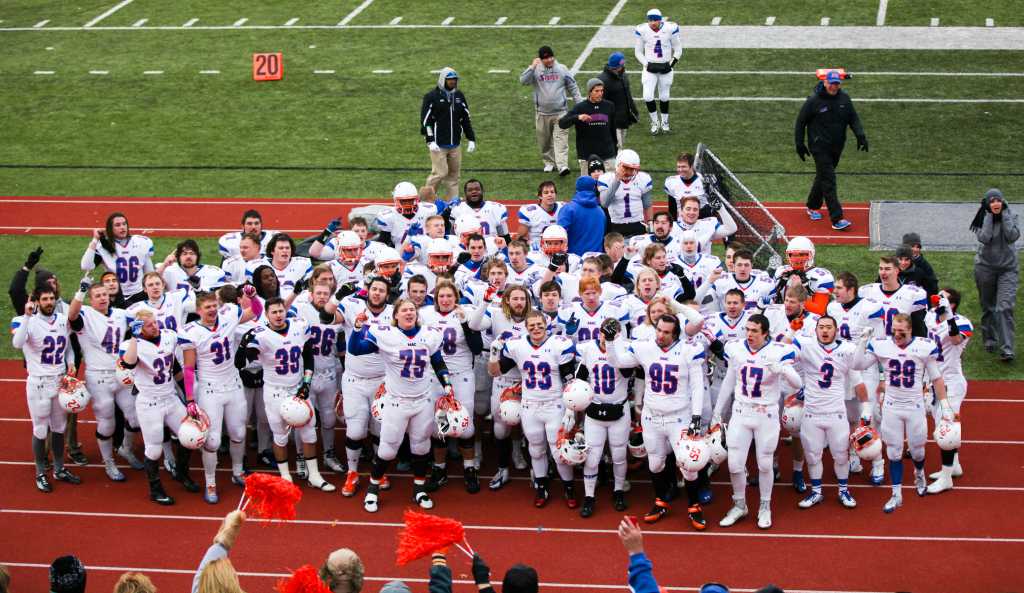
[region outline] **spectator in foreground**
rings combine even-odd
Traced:
[[[0,593],[9,593],[10,581],[10,575],[8,569],[6,565],[0,564]]]
[[[517,563],[507,570],[502,582],[502,593],[537,593],[539,588],[539,578],[535,569],[527,565]],[[479,555],[475,553],[472,563],[472,572],[475,582],[480,593],[495,593],[490,581],[490,568]]]
[[[51,593],[84,593],[87,579],[86,568],[76,556],[66,555],[54,560],[49,569],[49,584]]]
[[[1000,359],[1004,362],[1012,362],[1015,358],[1014,335],[1015,328],[1014,313],[1016,293],[1019,278],[1017,249],[1015,244],[1020,236],[1017,215],[1011,213],[1001,191],[993,188],[987,191],[970,226],[980,243],[975,257],[974,272],[982,309],[981,326],[985,348],[989,352],[1000,351]]]
[[[213,540],[213,544],[208,549],[201,561],[193,581],[192,593],[244,593],[240,586],[237,574],[228,557],[228,553],[234,544],[241,526],[245,519],[245,515],[242,511],[234,510],[227,515]]]
[[[114,588],[113,593],[157,593],[157,589],[150,579],[145,574],[134,572],[127,572],[121,575]]]
[[[360,593],[363,588],[365,568],[360,558],[353,550],[346,548],[341,548],[331,553],[321,567],[319,573],[321,579],[333,593]]]
[[[576,182],[576,191],[571,201],[560,209],[558,213],[557,224],[565,228],[568,238],[568,246],[569,252],[580,256],[589,252],[600,252],[603,248],[606,219],[603,209],[599,206],[597,194],[597,181],[589,176],[580,176]]]

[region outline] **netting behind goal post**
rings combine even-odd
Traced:
[[[787,240],[785,229],[752,192],[725,165],[707,146],[702,143],[697,146],[694,168],[702,175],[709,202],[719,201],[736,220],[738,230],[732,238],[748,247],[755,253],[755,268],[771,270],[783,264],[782,256]]]

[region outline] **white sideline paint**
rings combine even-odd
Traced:
[[[198,72],[201,74],[208,75],[219,75],[221,71],[217,70],[202,70]]]
[[[719,16],[715,16],[711,21],[711,26],[719,26],[723,18]]]
[[[820,26],[829,26],[830,22],[830,17],[822,17],[820,21]]]
[[[36,23],[33,27],[33,28],[38,29],[45,27],[45,25],[49,23],[50,21],[49,19],[45,19]]]
[[[497,19],[494,24],[498,26],[504,25],[508,18],[507,16],[502,16]]]
[[[876,18],[876,26],[883,26],[885,23],[887,8],[888,0],[879,0],[879,5]]]
[[[197,18],[192,18],[185,22],[181,27],[188,28],[192,27],[195,23],[199,21],[199,19]]]
[[[441,23],[442,26],[448,26],[456,19],[452,16],[447,16]]]
[[[148,20],[147,18],[144,18],[140,19],[134,23],[133,23],[132,27],[139,28],[137,27],[142,27]]]
[[[350,22],[364,10],[372,4],[374,0],[364,0],[361,4],[354,9],[339,22],[337,26],[346,26]]]
[[[130,4],[135,0],[123,0],[106,11],[95,17],[83,25],[86,28],[92,27],[101,21],[110,16],[125,6]]]
[[[232,26],[235,27],[240,27],[249,20],[247,19],[249,18],[243,17],[234,22]]]
[[[560,22],[560,17],[556,16],[550,19],[548,23],[550,25],[556,25]]]
[[[289,27],[290,27],[296,24],[299,20],[299,18],[295,17],[293,17],[286,22],[284,26]]]
[[[765,21],[765,26],[770,26],[774,25],[776,18],[775,16],[768,16]]]
[[[399,16],[394,18],[390,21],[391,26],[392,25],[397,25],[401,22],[403,18],[402,16]]]
[[[930,21],[930,26],[933,27],[938,27],[941,20],[937,17],[933,17]]]
[[[604,19],[602,28],[597,31],[591,38],[570,69],[573,74],[577,73],[598,45],[598,40],[603,30],[612,24],[627,2],[629,0],[619,0]],[[622,45],[623,47],[632,46],[632,39],[630,42]],[[629,28],[632,36],[633,29]]]

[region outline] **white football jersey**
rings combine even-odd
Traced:
[[[365,241],[363,247],[363,252],[359,264],[360,268],[367,263],[375,261],[382,250],[389,247],[382,243],[375,241]],[[337,259],[340,253],[339,238],[336,236],[328,240],[327,244],[322,249],[319,259],[328,261]]]
[[[181,346],[189,344],[186,340],[182,340],[174,330],[162,329],[157,339],[152,341],[140,337],[136,338],[137,348],[137,363],[134,369],[134,383],[139,392],[138,398],[177,397],[177,390],[174,375],[174,366],[177,352]]]
[[[608,213],[612,224],[622,224],[636,222],[644,222],[644,210],[642,200],[642,196],[652,190],[653,182],[649,174],[640,170],[628,183],[620,182],[607,208]],[[613,171],[601,175],[597,181],[598,192],[602,197],[608,192],[608,188],[615,179],[615,172]]]
[[[814,267],[804,272],[807,279],[807,287],[810,293],[818,293],[831,294],[835,287],[833,274],[828,270],[822,267]],[[792,270],[791,266],[787,264],[778,268],[775,273],[774,278],[777,281],[783,274]]]
[[[412,217],[408,218],[393,206],[386,208],[379,213],[376,220],[376,224],[381,231],[390,233],[392,242],[397,250],[411,237],[422,235],[427,218],[437,214],[437,209],[435,205],[421,202]]]
[[[222,235],[218,241],[218,247],[222,257],[226,259],[232,256],[239,255],[239,246],[241,238],[243,234],[240,230]],[[264,254],[271,239],[280,231],[265,230],[260,233],[260,252]]]
[[[694,198],[698,199],[702,207],[708,203],[703,177],[698,173],[694,171],[694,175],[690,182],[686,182],[680,175],[674,175],[666,178],[664,186],[664,191],[668,198],[676,202],[678,222],[682,222],[682,203],[685,198]]]
[[[243,312],[237,304],[224,304],[219,308],[216,321],[213,328],[207,327],[198,320],[186,324],[180,337],[191,345],[182,347],[186,349],[190,348],[195,350],[197,379],[207,382],[233,381],[239,374],[233,363],[238,344],[236,334]]]
[[[303,349],[310,335],[308,324],[303,319],[291,318],[286,321],[286,327],[280,332],[273,330],[267,325],[262,323],[255,328],[250,346],[259,351],[258,360],[263,369],[264,384],[280,387],[297,389],[304,373],[303,358]]]
[[[804,410],[816,414],[846,414],[845,401],[849,389],[862,382],[860,373],[854,366],[856,347],[852,342],[837,340],[825,346],[814,337],[807,339],[801,337],[792,342],[797,354],[796,368],[804,382]]]
[[[332,260],[327,264],[336,282],[336,286],[339,287],[350,284],[361,287],[364,281],[363,266],[358,263],[354,268],[350,268],[338,260]]]
[[[724,311],[715,313],[706,318],[704,329],[716,338],[726,344],[746,339],[746,324],[752,312],[743,310],[738,318],[734,319],[730,318]]]
[[[326,324],[321,322],[319,311],[310,303],[306,302],[295,305],[297,317],[303,319],[309,326],[309,337],[314,357],[314,371],[334,370],[336,364],[338,352],[344,350],[344,332],[342,323],[332,323]]]
[[[607,319],[617,319],[623,324],[628,323],[628,314],[620,309],[616,304],[603,300],[593,312],[589,311],[584,307],[582,302],[574,302],[560,311],[556,320],[563,333],[575,343],[580,344],[587,342],[597,342],[600,338],[600,326]],[[567,333],[570,326],[575,319],[576,331],[571,334]]]
[[[926,308],[928,298],[925,290],[915,285],[906,284],[900,285],[897,290],[889,294],[883,291],[880,283],[872,283],[859,288],[858,293],[859,297],[876,301],[883,310],[883,315],[876,330],[884,330],[884,335],[892,336],[892,319],[897,314],[904,314],[909,315],[915,312]],[[881,336],[880,332],[876,331],[875,336]]]
[[[555,202],[553,211],[549,212],[543,208],[540,204],[530,204],[520,207],[518,211],[518,218],[520,226],[526,228],[528,237],[527,240],[532,249],[536,250],[540,250],[540,241],[543,231],[549,226],[557,224],[557,216],[564,203],[560,202]]]
[[[683,49],[680,28],[675,22],[664,20],[661,27],[658,31],[654,31],[647,22],[636,26],[635,33],[637,41],[636,53],[639,61],[645,65],[649,62],[669,62],[674,58],[680,58]]]
[[[339,309],[342,313],[345,320],[345,324],[351,331],[354,326],[354,321],[359,314],[364,313],[367,317],[365,324],[372,326],[388,324],[392,321],[393,305],[387,304],[378,315],[368,308],[365,300],[354,296],[347,296],[339,304]],[[383,376],[385,372],[384,363],[380,356],[374,355],[353,356],[345,357],[345,372],[361,378],[375,378]]]
[[[521,285],[529,288],[533,286],[544,274],[546,270],[546,266],[530,263],[523,271],[515,271],[510,265],[507,267],[508,273],[506,281],[506,285]]]
[[[484,346],[488,349],[495,339],[502,339],[506,341],[514,340],[526,335],[526,327],[525,320],[518,321],[506,317],[497,300],[486,308],[481,323],[481,330]],[[518,368],[513,368],[502,376],[512,381],[518,381],[521,377]]]
[[[724,231],[718,232],[724,227],[716,217],[699,218],[695,223],[691,225],[682,221],[676,222],[673,226],[672,234],[678,238],[684,230],[693,230],[697,237],[698,251],[701,253],[712,254],[712,241],[725,237]]]
[[[578,343],[577,350],[580,363],[587,369],[589,382],[594,392],[594,401],[598,403],[615,404],[624,402],[628,395],[628,378],[609,361],[608,353],[601,350],[596,340]]]
[[[505,205],[494,201],[483,201],[479,209],[472,208],[467,202],[460,199],[450,206],[450,218],[453,223],[464,217],[470,217],[475,218],[479,221],[482,235],[486,237],[500,236],[508,233],[508,213]]]
[[[933,309],[926,314],[925,323],[928,329],[930,338],[938,344],[940,352],[937,356],[939,368],[945,380],[955,379],[964,380],[962,365],[962,356],[973,333],[973,326],[969,319],[959,314],[955,314],[954,318],[960,334],[963,338],[958,345],[951,341],[949,333],[948,320],[938,321]]]
[[[431,391],[432,377],[434,373],[431,363],[431,357],[440,351],[443,340],[442,332],[436,327],[420,327],[411,336],[394,325],[375,325],[368,328],[365,334],[365,339],[377,346],[378,354],[384,362],[388,397],[409,398],[427,397]],[[358,355],[349,358],[360,358]]]
[[[24,323],[27,327],[24,345],[14,344],[15,348],[22,349],[29,376],[38,377],[60,375],[66,373],[66,359],[71,356],[70,329],[66,314],[56,313],[48,318],[37,313],[30,316],[20,316],[12,319],[12,333],[17,332]]]
[[[442,334],[441,352],[448,368],[451,373],[461,373],[473,370],[473,354],[466,340],[465,332],[462,326],[462,322],[454,311],[447,313],[441,313],[431,306],[420,308],[419,312],[421,325],[425,327],[437,328]]]
[[[295,286],[298,282],[307,278],[312,272],[313,266],[311,261],[308,257],[293,256],[283,269],[279,269],[271,263],[270,266],[274,271],[279,282],[280,290],[280,296],[286,300],[294,291]]]
[[[836,319],[837,325],[838,337],[843,340],[856,341],[867,327],[880,327],[881,321],[884,317],[884,309],[876,302],[870,299],[860,298],[852,306],[848,307],[837,301],[833,301],[828,304],[826,311],[828,315]]]
[[[522,374],[523,401],[550,401],[561,400],[563,384],[559,369],[561,365],[572,361],[576,356],[576,349],[572,342],[564,336],[549,336],[538,346],[533,345],[525,334],[523,337],[506,342],[501,354],[515,361]]]
[[[249,280],[253,269],[247,267],[248,262],[243,259],[241,255],[233,255],[223,260],[221,268],[226,276],[228,282],[235,285],[240,285]],[[265,263],[264,258],[258,258],[253,262]]]
[[[665,248],[666,254],[666,259],[668,263],[676,263],[682,253],[682,245],[677,236],[671,234],[667,237],[667,241],[659,241],[654,234],[645,234],[632,237],[630,240],[630,246],[632,250],[636,254],[629,264],[630,268],[642,266],[642,261],[644,250],[650,245],[655,242],[659,243]]]
[[[864,357],[881,365],[881,382],[885,387],[885,404],[897,407],[914,407],[922,402],[924,386],[928,379],[941,376],[937,364],[937,359],[941,352],[935,341],[925,338],[914,337],[906,347],[901,348],[890,338],[872,339],[867,347]]]
[[[109,307],[108,314],[103,314],[90,306],[82,305],[79,315],[82,323],[82,329],[76,332],[82,349],[83,358],[88,370],[113,371],[118,357],[121,341],[126,336],[128,325],[128,313],[123,309]]]
[[[420,264],[408,264],[403,271],[401,281],[401,287],[403,296],[407,296],[407,287],[409,280],[413,277],[418,275],[423,277],[426,281],[428,294],[432,294],[437,283],[438,276],[431,269],[424,265]]]
[[[141,310],[147,310],[153,313],[161,329],[169,329],[176,332],[184,326],[187,314],[195,311],[195,293],[187,288],[164,293],[159,301],[155,303],[145,300],[130,305],[127,310],[129,319],[135,319],[135,313]]]
[[[744,340],[727,344],[725,348],[725,358],[731,370],[735,369],[736,379],[734,392],[735,400],[743,404],[777,406],[783,393],[781,376],[769,370],[769,366],[776,364],[793,365],[796,357],[794,348],[790,345],[777,342],[768,342],[760,350],[752,351]]]
[[[724,303],[726,294],[729,290],[737,289],[744,293],[745,308],[749,310],[759,306],[760,302],[769,299],[775,291],[775,284],[767,274],[759,270],[754,270],[749,278],[745,281],[739,281],[733,273],[727,273],[713,283],[712,288],[718,303]]]
[[[644,371],[645,387],[643,402],[644,407],[663,415],[678,414],[685,416],[700,415],[703,404],[705,351],[702,347],[679,340],[664,350],[653,340],[636,340],[617,340],[612,342],[614,350],[609,357],[613,365],[619,368],[639,367]]]
[[[175,290],[191,288],[200,291],[210,291],[229,282],[224,270],[216,266],[200,264],[194,276],[197,283],[194,287],[190,281],[188,274],[178,264],[173,264],[164,268],[163,278],[167,284],[169,290]]]
[[[142,235],[131,235],[127,241],[112,241],[114,248],[114,253],[107,252],[101,245],[97,246],[96,253],[102,260],[107,270],[116,273],[123,294],[127,297],[143,291],[142,277],[145,273],[153,270],[152,257],[154,253],[154,248],[152,240]]]
[[[791,328],[791,321],[786,314],[784,305],[780,304],[772,304],[764,309],[763,314],[768,318],[770,326],[770,338],[776,341],[781,341],[789,332]],[[802,316],[802,324],[800,329],[793,332],[793,337],[802,339],[806,341],[816,339],[816,326],[818,315],[805,311]]]
[[[408,241],[413,247],[413,253],[409,254],[403,250],[401,254],[404,261],[411,263],[416,263],[424,265],[428,265],[428,259],[426,251],[427,245],[433,238],[424,234],[409,237]],[[451,246],[453,261],[457,261],[458,257],[464,250],[459,243],[458,237],[451,235],[446,235],[443,239]]]

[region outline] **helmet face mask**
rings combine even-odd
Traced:
[[[390,277],[399,272],[401,267],[401,263],[397,261],[379,261],[376,266],[376,270],[379,275],[386,277]]]
[[[395,208],[402,214],[408,216],[415,214],[419,204],[418,196],[414,196],[410,197],[407,196],[403,197],[395,197]]]
[[[813,263],[815,252],[814,244],[806,237],[798,236],[792,238],[787,245],[786,250],[786,255],[790,265],[795,271],[804,271],[813,267]]]
[[[432,272],[436,274],[447,273],[453,262],[453,256],[451,252],[444,253],[428,253],[428,266]]]
[[[568,251],[567,241],[563,239],[542,239],[541,244],[543,252],[549,256],[558,253],[563,253]]]

